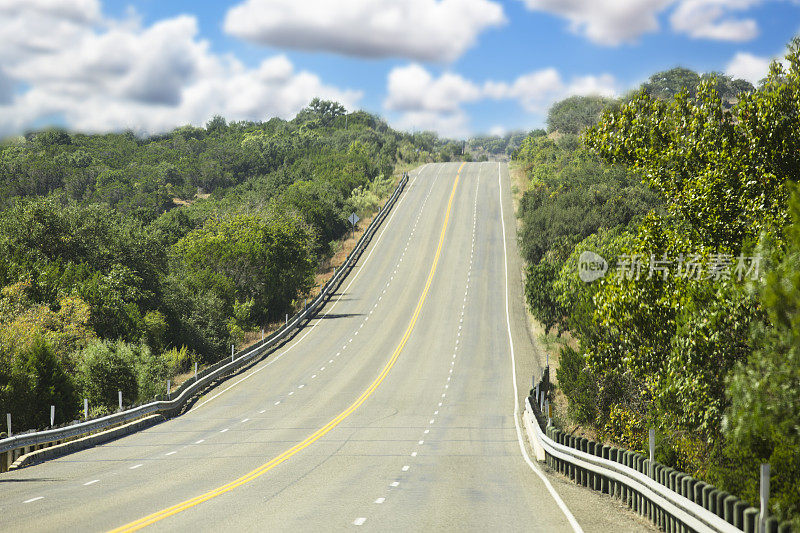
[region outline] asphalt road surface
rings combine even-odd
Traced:
[[[574,485],[532,463],[514,416],[541,365],[527,331],[507,166],[495,163],[442,163],[416,168],[401,198],[335,297],[291,342],[254,367],[209,392],[184,415],[118,441],[0,476],[0,531],[131,530],[141,527],[173,531],[291,531],[354,529],[405,531],[635,531],[650,527],[612,500]]]

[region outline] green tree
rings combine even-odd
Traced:
[[[118,391],[122,391],[124,401],[132,403],[138,396],[138,387],[134,354],[128,345],[122,341],[99,341],[84,348],[77,356],[79,363],[78,369],[80,378],[81,391],[92,407],[102,407],[110,411],[116,410],[118,403]]]
[[[51,346],[41,337],[35,337],[24,347],[17,349],[7,345],[0,346],[0,410],[12,414],[12,422],[18,430],[44,428],[50,424],[50,406],[54,404],[56,424],[70,421],[75,417],[77,404],[74,386],[62,363],[55,354]]]
[[[598,96],[572,96],[553,105],[548,112],[547,125],[549,133],[556,131],[566,134],[578,134],[586,128],[595,125],[604,111],[613,107],[617,103],[614,99]]]
[[[190,233],[175,245],[175,249],[198,288],[207,287],[229,305],[232,315],[234,300],[243,301],[254,300],[252,320],[259,321],[278,318],[288,311],[292,301],[309,290],[313,282],[314,263],[313,247],[314,235],[298,216],[287,212],[270,216],[241,214],[209,219],[203,227]]]
[[[767,273],[765,282],[761,290],[761,298],[767,314],[767,321],[754,325],[751,336],[755,349],[746,361],[741,361],[728,379],[731,406],[725,425],[727,442],[723,454],[729,459],[715,473],[717,479],[728,490],[732,490],[753,501],[758,501],[759,463],[768,462],[772,465],[771,495],[771,508],[783,519],[794,518],[796,526],[800,525],[800,319],[800,197],[795,193],[789,206],[793,222],[786,232],[786,251],[769,247],[764,250],[771,258],[775,267]]]
[[[670,100],[682,92],[686,91],[690,97],[694,97],[701,78],[695,71],[682,67],[676,67],[668,70],[659,72],[651,75],[647,82],[642,84],[642,90],[653,98],[665,100]]]

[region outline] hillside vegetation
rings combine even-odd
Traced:
[[[349,230],[348,214],[369,215],[394,185],[394,166],[454,156],[433,133],[410,135],[391,130],[381,119],[363,112],[348,113],[336,102],[315,100],[294,119],[228,123],[217,116],[203,128],[185,126],[163,135],[141,138],[130,133],[90,135],[54,130],[37,132],[0,144],[0,413],[12,413],[15,431],[49,425],[50,405],[56,405],[56,424],[77,418],[84,397],[96,414],[116,409],[119,389],[126,405],[147,401],[164,390],[168,378],[188,370],[193,362],[212,363],[221,358],[246,335],[293,312],[313,286],[316,267],[336,250],[336,242]]]
[[[745,81],[677,69],[656,74],[638,90],[618,100],[574,98],[551,109],[550,136],[528,136],[515,156],[532,182],[521,203],[521,248],[528,263],[526,295],[533,314],[550,329],[569,332],[578,340],[577,349],[562,347],[558,383],[569,402],[569,416],[608,441],[643,451],[650,426],[657,429],[657,459],[701,478],[757,504],[759,462],[772,464],[772,511],[800,526],[800,196],[796,185],[800,175],[800,40],[790,46],[787,69],[776,63],[757,90]],[[608,270],[602,278],[587,283],[578,278],[580,256],[588,250],[608,260]]]

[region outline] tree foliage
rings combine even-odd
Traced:
[[[659,459],[753,501],[757,494],[759,461],[773,464],[773,510],[783,519],[800,521],[799,476],[798,375],[796,302],[800,289],[797,280],[800,200],[789,201],[800,167],[800,39],[790,44],[787,69],[773,62],[769,76],[756,92],[749,83],[716,74],[699,75],[683,68],[657,73],[636,93],[606,110],[598,122],[584,131],[583,142],[608,167],[639,178],[657,194],[664,207],[637,210],[640,216],[614,218],[603,212],[610,225],[589,225],[591,199],[580,194],[603,179],[584,180],[576,202],[559,204],[558,197],[582,180],[571,175],[555,188],[546,181],[558,175],[560,156],[529,138],[520,147],[519,158],[528,163],[532,186],[523,205],[524,222],[530,210],[542,210],[539,219],[531,215],[531,232],[523,231],[521,247],[530,263],[528,299],[532,306],[556,309],[561,321],[579,340],[579,350],[563,350],[559,381],[569,400],[569,411],[579,422],[592,424],[601,437],[641,451],[648,427],[655,427],[660,438]],[[608,259],[610,271],[602,278],[587,284],[577,278],[579,256],[588,249]],[[616,204],[637,205],[636,196],[619,195],[611,213],[625,212]],[[569,206],[578,204],[582,215],[569,217]],[[570,152],[580,155],[582,147],[571,145]],[[659,260],[667,270],[653,270]],[[621,181],[610,188],[620,194]],[[635,263],[641,271],[625,270]]]
[[[334,253],[333,243],[348,232],[347,216],[354,210],[369,215],[393,184],[395,164],[434,160],[448,142],[431,133],[409,134],[393,130],[381,118],[362,111],[348,113],[341,104],[316,98],[292,120],[230,121],[216,115],[202,127],[188,125],[157,135],[142,138],[130,132],[87,135],[55,128],[0,144],[0,412],[12,412],[17,429],[44,425],[50,407],[31,403],[30,416],[25,403],[46,369],[53,384],[59,372],[47,370],[52,358],[74,388],[74,396],[65,395],[63,420],[81,410],[80,399],[88,396],[94,413],[116,409],[118,389],[123,390],[125,403],[147,400],[164,391],[165,380],[188,369],[191,361],[212,363],[229,354],[231,344],[241,342],[248,330],[254,331],[295,311],[313,284],[315,267]]]
[[[612,107],[617,103],[614,99],[598,96],[573,96],[556,103],[548,110],[547,127],[548,132],[558,132],[564,134],[579,134],[586,128],[595,125],[604,111]]]

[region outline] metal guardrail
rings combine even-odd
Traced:
[[[320,310],[331,295],[336,291],[357,261],[380,225],[402,192],[410,177],[405,172],[396,189],[372,221],[344,262],[324,286],[318,296],[301,311],[297,313],[280,329],[252,346],[233,355],[231,360],[223,360],[199,372],[196,378],[189,379],[171,394],[158,397],[152,402],[95,419],[80,422],[59,428],[22,433],[0,440],[0,454],[6,454],[13,451],[50,443],[68,440],[78,436],[91,434],[129,421],[156,413],[169,417],[177,415],[191,398],[217,380],[242,368],[292,336],[303,322],[311,318]]]
[[[736,497],[683,473],[651,460],[640,453],[615,448],[567,434],[549,424],[542,412],[547,410],[546,397],[540,383],[528,398],[524,415],[525,426],[538,459],[580,484],[613,496],[628,504],[633,510],[646,517],[664,531],[733,532],[759,532],[758,510]],[[792,531],[788,523],[779,523],[773,516],[765,521],[763,531],[780,533]]]

